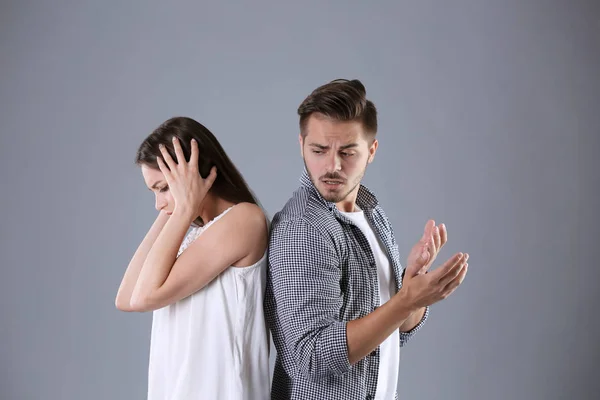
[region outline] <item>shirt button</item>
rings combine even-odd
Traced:
[[[371,357],[375,357],[377,355],[377,351],[375,350],[373,350],[370,354]]]

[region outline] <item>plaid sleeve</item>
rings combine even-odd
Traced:
[[[350,366],[347,349],[346,322],[339,319],[342,303],[342,295],[340,287],[341,275],[340,263],[332,241],[328,240],[318,231],[304,220],[280,221],[273,229],[269,247],[269,265],[273,296],[277,306],[276,312],[281,324],[285,345],[293,355],[296,369],[310,380],[318,381],[332,375],[341,375],[347,372]]]
[[[401,347],[405,345],[409,340],[425,323],[429,315],[429,306],[426,306],[424,314],[421,320],[414,328],[407,332],[400,331],[399,333],[400,341],[399,339],[400,345]]]

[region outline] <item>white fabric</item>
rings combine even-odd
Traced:
[[[365,236],[369,243],[376,263],[379,286],[380,301],[380,305],[388,301],[392,296],[396,294],[396,282],[389,259],[384,250],[385,248],[371,227],[362,210],[355,206],[355,212],[341,212],[358,227]],[[377,386],[375,398],[384,400],[394,399],[397,388],[400,357],[399,334],[398,328],[379,346],[380,350],[380,359]]]
[[[154,311],[153,316],[149,367],[148,400],[195,400],[199,399],[222,400],[255,400],[268,399],[270,394],[269,361],[269,336],[263,313],[263,299],[266,281],[266,251],[261,260],[249,267],[229,267],[206,286],[192,295],[173,304]],[[186,236],[178,252],[178,256],[206,229],[227,212],[230,208],[203,227],[192,227]]]

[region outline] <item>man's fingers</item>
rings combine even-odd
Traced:
[[[440,281],[444,276],[451,272],[454,268],[458,267],[460,263],[465,256],[465,253],[457,253],[449,259],[441,266],[436,269],[432,274],[431,278],[437,280],[435,281]]]
[[[460,271],[456,277],[447,284],[444,288],[443,292],[443,296],[444,298],[448,296],[455,291],[458,287],[464,280],[468,271],[468,263],[465,263],[460,270]]]
[[[435,221],[433,220],[428,220],[425,226],[424,231],[422,238],[423,243],[424,242],[426,242],[431,238],[432,234],[432,231],[435,226]]]
[[[444,287],[456,279],[459,275],[461,271],[467,263],[468,255],[465,253],[458,263],[457,263],[439,280],[439,284]]]
[[[443,223],[439,225],[440,236],[441,242],[441,246],[443,246],[447,241],[447,230],[445,224],[444,225]]]
[[[428,263],[430,264],[435,260],[437,253],[435,241],[433,234],[429,239],[426,247],[430,256],[427,262]]]
[[[441,246],[441,235],[440,230],[438,226],[435,226],[434,229],[433,236],[433,240],[435,244],[435,251],[436,253],[440,250]]]

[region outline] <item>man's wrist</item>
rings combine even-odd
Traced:
[[[411,296],[406,291],[401,289],[392,299],[399,321],[397,322],[401,323],[410,318],[412,314],[420,309],[420,307],[416,306],[412,300]]]
[[[428,307],[422,307],[412,314],[410,318],[409,318],[401,325],[399,330],[401,335],[410,335],[423,324],[425,320],[428,313]]]

